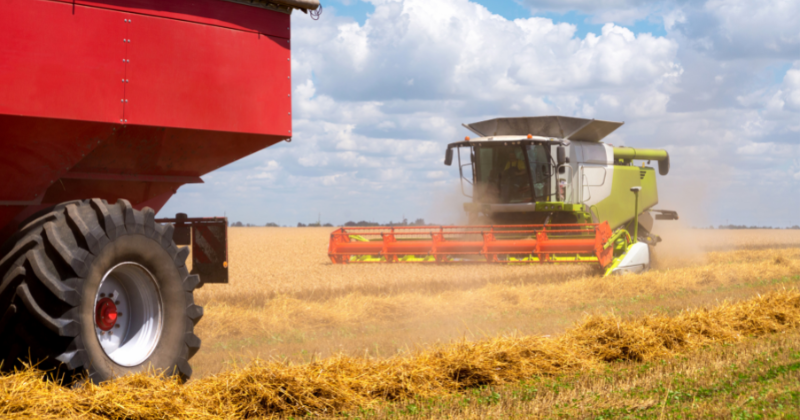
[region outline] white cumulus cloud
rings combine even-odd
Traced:
[[[375,7],[363,23],[327,10],[317,22],[298,12],[292,15],[293,142],[282,142],[211,174],[208,184],[183,187],[165,212],[197,207],[213,213],[234,212],[236,221],[259,222],[265,207],[272,210],[271,220],[286,224],[314,221],[321,212],[324,221],[371,220],[383,221],[440,215],[442,208],[460,209],[461,195],[457,166],[443,166],[445,146],[470,134],[460,124],[503,116],[562,115],[622,121],[626,124],[607,139],[611,144],[668,149],[671,157],[671,174],[659,178],[660,207],[679,209],[687,223],[709,223],[720,218],[739,224],[800,224],[791,210],[800,207],[800,152],[800,66],[799,2],[784,0],[764,2],[752,0],[659,1],[629,0],[521,0],[535,14],[529,18],[508,20],[469,0],[369,0]],[[573,11],[585,14],[588,22],[603,24],[588,33],[575,24],[540,15]],[[750,201],[783,203],[765,220],[759,207],[742,203],[743,190]],[[636,30],[635,21],[663,22],[665,37]],[[218,197],[216,202],[203,203],[199,196]],[[451,222],[457,222],[460,210],[453,210]]]

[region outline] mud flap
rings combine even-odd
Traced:
[[[160,223],[170,223],[174,225],[175,232],[173,236],[177,245],[191,245],[192,267],[191,274],[199,275],[202,283],[217,283],[228,284],[227,218],[188,218],[185,214],[179,213],[175,219],[156,219]]]

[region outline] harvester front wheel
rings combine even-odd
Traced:
[[[189,274],[185,265],[188,248],[178,249],[172,239],[173,226],[155,223],[153,209],[134,210],[126,199],[110,205],[101,199],[64,203],[27,224],[16,236],[10,250],[0,262],[0,357],[4,371],[28,361],[40,363],[39,368],[56,368],[70,379],[83,375],[96,383],[127,374],[154,370],[188,379],[192,373],[188,361],[199,349],[200,341],[193,331],[203,312],[193,301],[193,291],[200,282],[198,276]]]

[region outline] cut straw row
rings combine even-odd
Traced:
[[[42,372],[31,369],[0,377],[0,415],[7,417],[63,418],[69,417],[149,419],[158,418],[248,418],[281,414],[332,414],[346,410],[411,398],[444,396],[470,387],[505,384],[540,375],[553,375],[597,368],[607,362],[620,360],[651,361],[712,343],[736,342],[746,336],[756,337],[797,328],[800,324],[800,292],[791,288],[737,303],[724,303],[712,308],[687,311],[671,317],[658,315],[629,319],[612,316],[589,316],[564,334],[554,338],[532,337],[500,337],[472,342],[462,341],[433,347],[410,356],[384,359],[338,356],[307,364],[289,365],[276,361],[257,361],[243,368],[180,385],[175,381],[144,375],[128,376],[97,386],[90,384],[71,389],[42,379]]]

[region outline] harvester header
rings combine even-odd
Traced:
[[[558,263],[599,263],[602,267],[610,264],[613,257],[612,250],[606,245],[613,235],[607,223],[548,226],[540,225],[494,226],[353,227],[342,228],[332,233],[329,251],[329,255],[333,263],[357,262],[476,262],[499,263],[504,262],[537,263],[543,262]],[[509,255],[522,255],[508,259]]]
[[[374,262],[470,262],[541,263],[592,262],[603,268],[606,273],[642,272],[650,267],[650,248],[662,240],[652,232],[653,219],[676,220],[678,215],[675,211],[653,209],[658,202],[655,169],[645,165],[656,160],[662,177],[669,172],[669,156],[666,150],[616,147],[601,141],[624,124],[619,122],[559,116],[499,118],[463,125],[479,136],[448,144],[444,162],[449,167],[456,159],[461,179],[462,192],[472,200],[463,205],[470,222],[468,226],[409,228],[342,228],[332,233],[328,254],[334,263]]]

